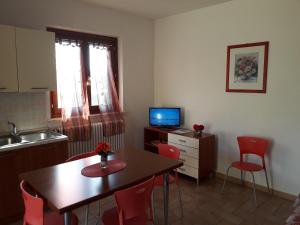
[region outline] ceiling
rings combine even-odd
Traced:
[[[169,16],[175,14],[184,12],[221,3],[226,2],[232,0],[80,0],[81,2],[90,3],[96,4],[100,6],[126,12],[134,14],[153,19]]]

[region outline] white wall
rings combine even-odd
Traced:
[[[189,12],[157,20],[155,24],[155,67],[154,71],[155,87],[155,105],[172,105],[184,107],[185,113],[185,127],[191,127],[193,123],[205,123],[207,131],[216,134],[218,139],[218,171],[224,173],[225,169],[232,160],[238,159],[238,150],[235,136],[242,135],[252,135],[265,137],[273,140],[273,145],[268,155],[274,188],[280,191],[295,194],[300,192],[300,149],[299,145],[300,115],[299,101],[300,97],[300,25],[300,0],[235,0],[230,2]],[[270,40],[269,65],[267,87],[267,94],[241,93],[225,93],[226,45],[249,43]],[[257,177],[258,183],[265,185],[263,174]],[[235,172],[234,175],[238,177],[239,173]]]
[[[48,26],[58,27],[92,33],[119,37],[119,51],[120,73],[123,84],[123,98],[124,110],[126,113],[126,143],[132,145],[141,147],[143,140],[143,126],[147,124],[147,110],[148,106],[153,104],[154,95],[153,92],[153,50],[154,28],[153,21],[94,6],[85,4],[72,0],[50,0],[46,1],[30,0],[23,1],[15,0],[6,0],[1,1],[0,12],[0,24],[5,24],[38,29],[44,29]]]

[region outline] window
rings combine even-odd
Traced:
[[[118,70],[117,39],[115,38],[90,34],[61,30],[48,27],[48,31],[55,32],[56,36],[56,45],[55,43],[56,55],[57,85],[57,92],[51,92],[51,114],[52,118],[61,117],[62,107],[67,112],[67,117],[76,116],[82,112],[78,109],[85,104],[84,95],[88,100],[88,105],[90,114],[97,114],[103,112],[104,108],[114,112],[114,108],[107,105],[109,101],[108,99],[112,99],[112,92],[114,91],[118,94]],[[113,86],[111,82],[110,72],[113,78]]]

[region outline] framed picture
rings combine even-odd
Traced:
[[[226,92],[237,92],[260,93],[266,93],[267,72],[268,68],[268,60],[269,42],[259,42],[257,43],[252,43],[236,45],[232,45],[227,47],[227,61],[226,88]]]

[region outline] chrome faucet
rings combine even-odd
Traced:
[[[17,128],[16,127],[15,123],[14,123],[10,121],[8,121],[8,124],[11,125],[11,135],[16,136],[18,136]]]

